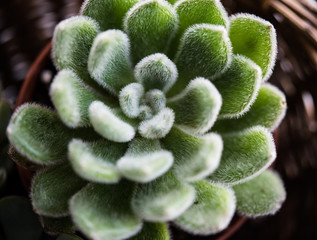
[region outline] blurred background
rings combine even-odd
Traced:
[[[269,81],[280,88],[286,94],[288,106],[287,114],[277,133],[277,139],[278,157],[274,166],[280,174],[284,181],[288,196],[282,208],[276,215],[248,220],[230,239],[275,239],[279,240],[300,239],[308,240],[317,238],[317,128],[315,107],[317,99],[317,2],[313,0],[221,0],[229,13],[246,12],[253,13],[273,23],[277,30],[278,42],[278,56],[273,75]],[[55,25],[61,20],[77,14],[82,0],[0,0],[0,80],[4,88],[3,96],[14,106],[18,92],[32,63],[41,50],[51,39]],[[10,186],[0,193],[1,197],[8,194],[27,195],[22,186],[17,180],[17,171],[13,169]],[[51,80],[53,72],[47,70],[42,73],[41,77],[42,83],[47,83]],[[181,232],[176,232],[178,239],[185,239]],[[194,239],[213,239],[208,237]]]

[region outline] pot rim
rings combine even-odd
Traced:
[[[36,59],[31,66],[31,67],[27,74],[20,91],[18,95],[17,101],[15,107],[16,110],[19,107],[24,103],[32,101],[35,88],[37,81],[38,83],[39,76],[43,68],[49,59],[52,46],[52,41],[50,41],[42,50],[39,54]],[[235,232],[241,228],[248,218],[244,216],[238,216],[236,213],[234,217],[231,221],[228,227],[221,232],[217,234],[210,236],[210,240],[225,240],[232,236]],[[22,182],[25,188],[29,192],[32,179],[34,172],[31,171],[16,164],[18,169],[19,174]]]

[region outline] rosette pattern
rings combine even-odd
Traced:
[[[39,169],[33,180],[31,192],[34,209],[53,225],[59,221],[73,222],[76,228],[92,239],[170,239],[166,222],[170,221],[188,232],[205,235],[218,232],[227,227],[236,209],[242,214],[253,216],[275,213],[286,196],[281,179],[272,170],[266,170],[276,157],[275,147],[271,133],[277,126],[285,114],[286,104],[284,95],[277,89],[265,82],[271,74],[276,54],[276,39],[274,27],[266,21],[252,15],[240,14],[229,17],[218,0],[184,0],[176,1],[154,0],[88,0],[83,5],[80,16],[74,17],[59,23],[54,34],[52,55],[56,66],[59,71],[50,87],[50,95],[56,112],[35,104],[22,105],[15,113],[7,130],[17,162],[25,166],[26,162],[32,162],[31,168]]]

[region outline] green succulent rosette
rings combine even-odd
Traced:
[[[16,154],[32,163],[32,167],[38,170],[33,180],[31,194],[34,209],[39,214],[50,219],[71,219],[76,228],[92,239],[151,239],[164,240],[171,239],[166,222],[172,222],[189,233],[205,235],[219,232],[227,227],[236,210],[241,214],[251,216],[271,214],[278,210],[285,198],[285,191],[281,179],[272,171],[267,169],[277,156],[271,132],[278,126],[285,113],[286,105],[284,94],[266,82],[272,71],[276,55],[276,37],[274,27],[268,22],[250,14],[239,14],[228,17],[219,0],[184,0],[176,1],[154,0],[88,0],[83,5],[80,16],[73,17],[58,24],[54,34],[52,57],[59,71],[50,87],[50,95],[56,111],[34,104],[25,104],[16,111],[6,131]]]

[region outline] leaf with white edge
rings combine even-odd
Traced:
[[[67,154],[67,144],[72,139],[73,131],[64,125],[55,112],[35,104],[24,104],[14,113],[7,129],[7,134],[10,141],[14,147],[21,155],[26,157],[33,162],[40,165],[49,165],[54,164],[65,159]]]
[[[279,176],[274,172],[270,170],[266,170],[265,172],[253,179],[244,183],[233,186],[234,191],[237,199],[237,211],[241,214],[254,217],[259,216],[265,215],[272,214],[279,210],[286,197],[286,193],[284,188],[283,183]]]
[[[255,101],[248,112],[247,112],[242,116],[236,119],[219,119],[215,124],[212,130],[220,133],[229,133],[235,131],[240,131],[244,129],[249,128],[253,126],[260,125],[267,128],[271,131],[275,130],[280,123],[284,117],[286,112],[286,100],[284,94],[280,90],[273,86],[269,84],[264,84],[260,89],[257,97]]]
[[[41,171],[37,173],[33,179],[32,183],[31,192],[32,203],[34,209],[38,214],[50,217],[63,217],[69,215],[68,206],[68,202],[69,198],[82,188],[86,183],[83,179],[79,178],[73,171],[70,165],[66,164],[61,164]]]
[[[107,105],[114,106],[110,101],[100,95],[92,89],[87,86],[70,70],[61,70],[56,76],[53,81],[50,87],[50,95],[53,103],[61,119],[67,127],[73,128],[90,125],[88,115],[88,108],[91,103],[95,100],[105,101]]]
[[[238,55],[234,55],[231,63],[227,71],[220,75],[220,76],[213,80],[213,83],[216,87],[220,93],[223,101],[219,117],[224,118],[235,118],[243,114],[248,111],[250,107],[253,103],[258,93],[259,88],[262,81],[262,76],[261,69],[253,62],[247,58]]]
[[[100,33],[95,39],[89,54],[88,65],[88,69],[91,76],[100,85],[114,94],[117,95],[122,88],[133,81],[133,74],[131,69],[130,56],[130,45],[128,36],[123,32],[119,30],[108,30],[108,31]]]
[[[231,61],[231,44],[226,29],[222,26],[207,24],[197,24],[187,29],[182,38],[175,59],[179,74],[179,78],[171,89],[170,96],[178,93],[186,87],[190,80],[191,80],[198,76],[211,79],[225,71]]]
[[[202,179],[209,175],[218,167],[220,160],[223,147],[222,139],[219,135],[211,133],[200,137],[191,135],[175,127],[173,127],[168,135],[163,139],[162,138],[163,147],[169,150],[173,153],[174,159],[173,171],[179,179],[183,179],[187,181],[194,181]]]
[[[94,101],[89,108],[89,117],[92,125],[95,131],[105,138],[112,141],[117,142],[127,142],[134,138],[135,134],[135,130],[133,126],[129,123],[124,114],[120,114],[120,112],[110,108],[99,101]]]
[[[135,195],[132,200],[132,207],[135,212],[143,219],[148,221],[161,222],[172,220],[179,216],[187,209],[191,206],[194,201],[195,195],[195,191],[193,187],[185,183],[180,182],[173,174],[171,171],[170,171],[161,177],[151,182],[144,184],[138,186]]]
[[[54,217],[40,216],[40,220],[44,231],[45,232],[52,235],[60,233],[74,233],[76,230],[74,225],[70,216],[55,218],[57,217]]]
[[[178,18],[177,20],[177,15],[173,7],[167,2],[163,0],[148,0],[144,1],[141,1],[130,9],[126,15],[124,21],[124,29],[131,41],[131,47],[133,59],[133,63],[135,64],[148,55],[159,52],[166,52],[170,40],[177,26]]]
[[[72,218],[78,229],[90,238],[95,240],[104,239],[119,240],[128,238],[134,235],[141,230],[142,224],[141,220],[133,213],[130,202],[135,188],[133,184],[122,180],[119,184],[111,185],[90,184],[84,188],[71,198],[70,203],[70,209]]]
[[[6,134],[5,134],[7,126],[9,122],[12,112],[11,107],[9,103],[3,100],[0,100],[0,136],[0,143],[3,143],[6,139]],[[1,98],[1,94],[0,96]]]
[[[238,184],[249,180],[255,177],[261,173],[267,168],[269,167],[276,157],[276,152],[273,138],[268,130],[259,126],[258,126],[245,130],[246,131],[221,135],[224,143],[224,147],[219,167],[216,170],[209,178],[213,181],[223,184],[232,185]]]
[[[211,234],[216,233],[226,228],[230,222],[234,214],[236,205],[234,193],[231,189],[211,184],[205,181],[198,181],[193,184],[195,188],[196,192],[196,199],[193,205],[179,217],[174,221],[176,225],[185,230],[189,232],[194,234],[207,235]]]
[[[164,223],[153,223],[145,222],[143,226],[141,231],[135,236],[129,239],[132,240],[170,240],[170,236],[167,225]]]
[[[129,147],[125,155],[117,162],[117,166],[121,174],[127,178],[134,181],[143,183],[151,181],[157,178],[169,170],[173,163],[173,155],[168,151],[162,149],[158,140],[136,139],[131,142]]]
[[[175,124],[180,127],[192,133],[197,134],[201,134],[207,132],[212,126],[216,120],[221,108],[222,102],[222,97],[218,91],[215,87],[209,80],[202,78],[196,78],[190,82],[184,91],[172,98],[168,99],[167,106],[174,110],[175,116]]]
[[[249,14],[237,14],[230,17],[229,35],[232,45],[234,53],[243,55],[253,60],[256,64],[260,66],[262,70],[262,75],[263,81],[267,80],[270,76],[274,67],[277,53],[277,46],[276,33],[273,25],[269,22],[256,16]]]
[[[179,26],[171,48],[172,54],[173,55],[179,43],[179,39],[188,28],[193,25],[203,23],[211,24],[216,25],[221,25],[227,28],[229,22],[228,18],[227,13],[219,0],[179,0],[174,6],[179,17]]]
[[[139,116],[140,112],[140,105],[142,98],[144,94],[144,89],[142,85],[138,83],[131,83],[123,88],[120,92],[119,95],[119,100],[120,106],[123,112],[127,117],[131,118],[135,118]]]
[[[96,20],[100,26],[101,31],[105,31],[109,29],[122,29],[123,19],[128,10],[136,3],[139,1],[137,0],[86,0],[82,6],[81,10],[81,14],[92,18]]]
[[[159,112],[150,119],[142,121],[139,126],[138,131],[142,137],[150,139],[157,139],[165,137],[169,132],[173,125],[175,117],[174,113],[171,109],[167,108],[165,108]]]
[[[87,70],[87,65],[89,53],[91,47],[94,39],[97,35],[99,28],[96,23],[91,19],[87,17],[81,16],[75,16],[77,17],[72,17],[59,23],[56,27],[54,32],[53,41],[52,52],[53,58],[58,69],[70,69],[74,71],[81,79],[92,86],[96,86],[95,82],[91,79]]]
[[[152,118],[154,113],[152,109],[152,108],[147,105],[142,105],[141,104],[140,109],[139,119],[143,120],[150,119]]]
[[[166,107],[166,99],[165,94],[161,91],[157,89],[153,89],[155,90],[148,91],[145,95],[145,96],[144,100],[147,105],[150,106],[154,113],[157,113],[162,110]]]
[[[164,91],[162,92],[166,92],[171,88],[175,82],[178,76],[177,68],[173,62],[165,55],[160,53],[156,53],[146,57],[141,60],[135,67],[134,73],[136,80],[144,86],[145,90],[158,89]]]
[[[117,160],[121,158],[124,154],[127,148],[126,144],[112,142],[103,140],[95,142],[85,142],[79,139],[73,139],[68,146],[68,157],[73,168],[76,173],[83,178],[89,181],[99,183],[117,183],[120,179],[120,174],[116,168],[116,164]]]
[[[35,171],[41,169],[43,166],[35,163],[24,156],[21,155],[13,146],[14,145],[10,145],[9,152],[8,150],[8,155],[9,155],[11,160],[13,160],[16,165],[17,163],[17,165],[27,169],[31,171]]]

